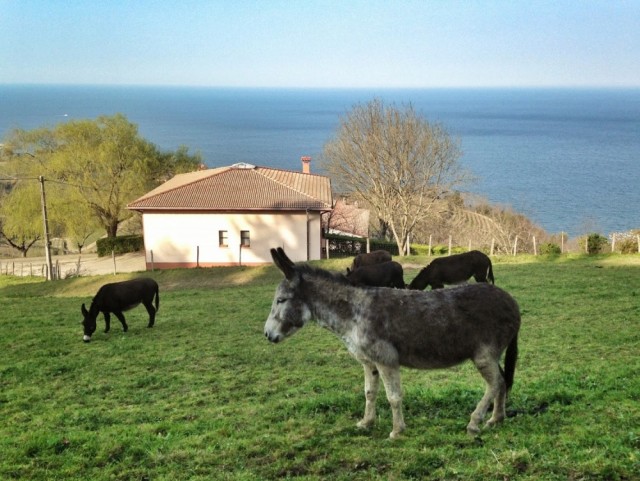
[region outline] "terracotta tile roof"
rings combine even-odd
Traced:
[[[318,211],[331,209],[332,199],[330,181],[328,177],[312,174],[254,166],[246,164],[238,164],[231,166],[205,170],[177,175],[128,205],[128,209],[144,211],[155,210],[308,210]]]

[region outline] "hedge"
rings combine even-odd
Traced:
[[[139,235],[128,235],[126,236],[121,236],[113,238],[109,237],[99,239],[96,243],[98,256],[101,257],[111,255],[112,253],[119,254],[141,251],[144,247],[143,237]]]

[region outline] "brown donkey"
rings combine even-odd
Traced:
[[[280,248],[271,250],[273,260],[285,277],[276,290],[270,313],[264,327],[265,338],[274,343],[284,340],[313,319],[343,340],[348,350],[365,368],[365,413],[358,427],[369,427],[375,420],[375,402],[381,376],[393,416],[393,429],[389,436],[396,439],[405,428],[402,406],[400,366],[421,369],[447,368],[471,359],[486,382],[484,395],[471,415],[466,431],[473,436],[480,432],[480,424],[492,402],[493,412],[486,425],[495,425],[505,418],[506,395],[513,383],[517,354],[517,341],[521,315],[517,303],[507,292],[487,283],[471,284],[455,288],[424,292],[411,290],[352,286],[342,275],[304,265],[295,265]],[[506,349],[504,372],[498,362]]]

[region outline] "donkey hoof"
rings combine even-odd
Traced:
[[[405,431],[406,427],[403,422],[402,424],[398,426],[393,428],[392,432],[390,434],[390,439],[396,439],[400,438],[402,433]]]
[[[503,421],[503,419],[499,419],[491,417],[485,424],[485,428],[491,428],[497,425]]]
[[[356,424],[357,428],[362,429],[366,429],[370,428],[373,424],[373,421],[363,420],[365,419],[363,419]]]
[[[479,435],[481,431],[477,424],[471,424],[471,423],[467,426],[466,431],[467,429],[467,434],[473,437],[475,437]]]

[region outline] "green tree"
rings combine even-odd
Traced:
[[[10,194],[4,194],[0,200],[0,236],[4,238],[10,246],[19,251],[24,258],[28,251],[43,235],[43,224],[39,185],[36,179],[26,179],[15,183]]]
[[[58,225],[72,244],[81,253],[88,240],[100,230],[101,226],[98,219],[94,214],[89,205],[75,189],[71,189],[64,185],[60,185],[56,183],[48,183],[48,187],[55,187],[49,191],[54,191],[56,195],[49,195],[49,222],[54,225]]]
[[[14,130],[6,140],[3,156],[7,162],[4,169],[20,176],[44,176],[54,188],[47,192],[52,207],[51,218],[60,222],[69,233],[82,243],[86,240],[87,232],[83,227],[90,227],[94,220],[106,233],[108,237],[115,237],[121,223],[134,214],[125,208],[127,204],[168,178],[178,173],[196,170],[201,163],[200,155],[189,155],[187,147],[181,147],[175,152],[161,152],[157,147],[140,136],[136,125],[128,121],[125,116],[118,114],[113,116],[103,116],[93,120],[81,120],[58,124],[53,129],[43,128],[30,131]],[[90,214],[93,218],[85,217]]]
[[[400,108],[386,106],[381,100],[373,100],[367,104],[355,106],[342,120],[335,137],[324,146],[323,163],[339,191],[370,206],[385,227],[391,232],[401,254],[405,253],[410,236],[418,224],[432,216],[438,200],[466,180],[467,175],[460,167],[458,162],[461,152],[458,144],[441,125],[429,123],[417,114],[411,106]]]

